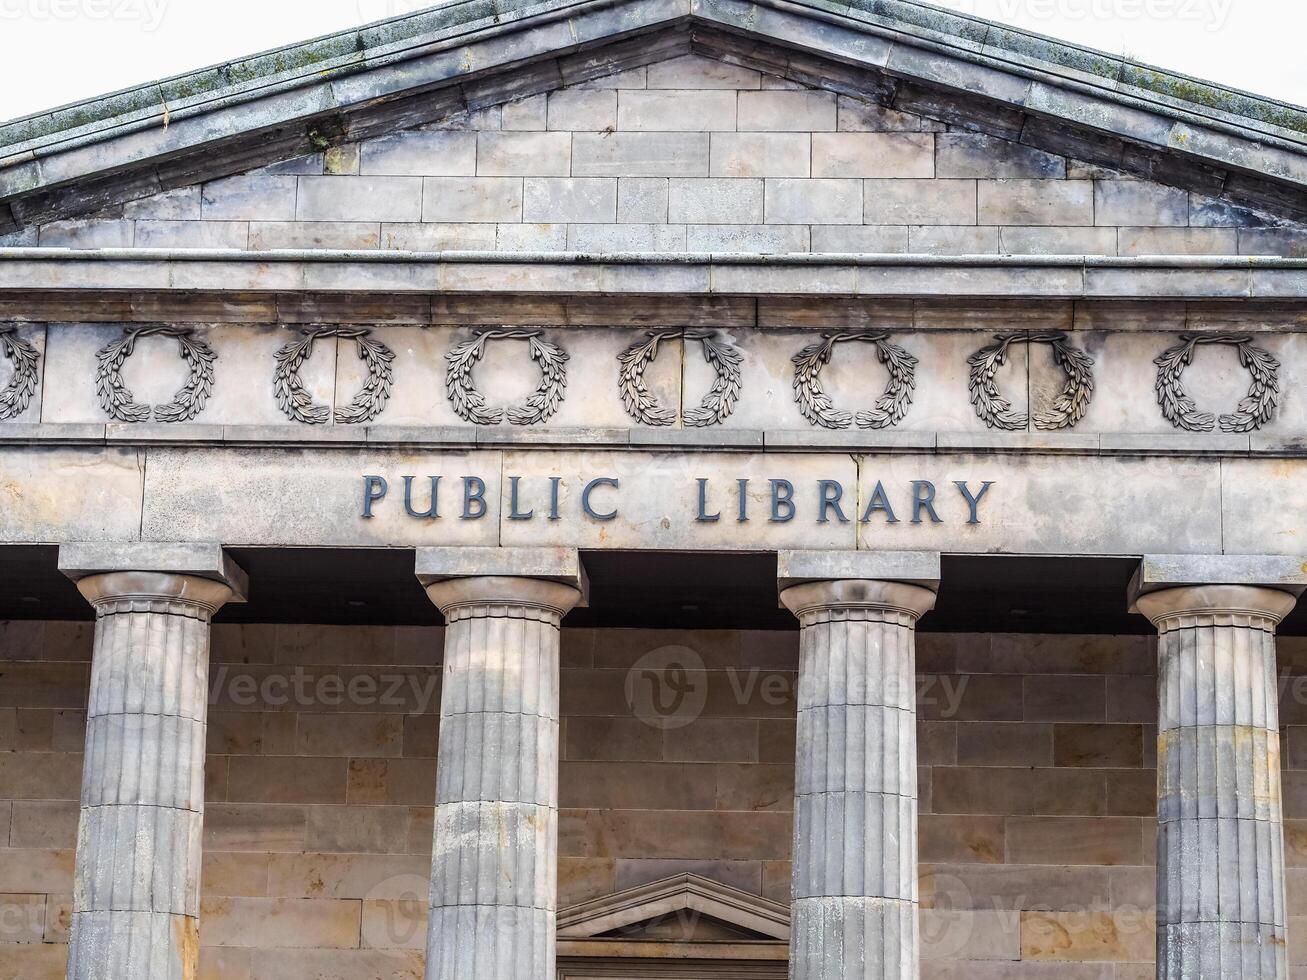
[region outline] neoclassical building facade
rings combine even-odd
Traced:
[[[1286,978],[1307,956],[1307,613],[1295,607],[1307,577],[1307,110],[905,0],[471,0],[268,53],[0,125],[0,977],[512,980],[681,978],[1096,980]]]

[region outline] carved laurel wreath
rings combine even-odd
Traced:
[[[17,335],[17,328],[12,325],[0,325],[0,349],[13,364],[14,372],[9,384],[0,393],[0,420],[7,420],[16,417],[26,410],[35,391],[38,381],[38,353],[33,345]]]
[[[98,352],[97,390],[101,407],[111,418],[126,422],[144,422],[152,417],[158,422],[182,422],[192,420],[203,410],[214,385],[214,364],[217,355],[207,343],[193,337],[193,329],[156,325],[126,331],[122,338],[107,345]],[[124,385],[121,373],[125,361],[134,351],[138,340],[153,335],[172,337],[178,340],[181,355],[189,368],[189,376],[171,402],[155,406],[135,401],[133,392]]]
[[[822,333],[824,339],[805,348],[791,359],[795,366],[793,385],[800,412],[813,424],[830,429],[847,429],[855,419],[859,428],[878,429],[894,426],[904,418],[911,404],[915,386],[915,370],[918,360],[903,348],[887,341],[888,334],[883,332]],[[836,410],[820,382],[820,371],[831,361],[835,345],[846,340],[874,343],[880,361],[887,366],[889,380],[884,392],[877,400],[873,408],[856,414]]]
[[[1199,411],[1182,386],[1181,375],[1194,356],[1195,348],[1201,344],[1221,344],[1237,347],[1241,365],[1250,372],[1253,380],[1246,397],[1240,401],[1236,412],[1219,415],[1220,430],[1230,433],[1241,433],[1256,430],[1272,418],[1280,394],[1279,361],[1266,350],[1253,345],[1251,335],[1180,335],[1181,344],[1167,350],[1154,361],[1158,366],[1156,388],[1158,401],[1165,418],[1177,427],[1192,431],[1212,431],[1217,417],[1212,413]]]
[[[369,329],[359,328],[332,327],[303,329],[304,339],[287,344],[275,354],[277,367],[274,379],[274,390],[280,410],[293,420],[309,424],[324,424],[334,415],[328,406],[316,404],[299,377],[300,368],[312,355],[314,345],[319,338],[354,339],[359,358],[366,363],[368,378],[349,406],[333,410],[336,423],[353,424],[368,422],[380,415],[388,401],[393,381],[394,352],[383,343],[371,338]]]
[[[1015,343],[1046,343],[1052,347],[1055,361],[1067,375],[1067,381],[1049,411],[1034,414],[1033,419],[1036,429],[1053,430],[1072,427],[1085,416],[1094,390],[1092,371],[1093,360],[1088,354],[1068,342],[1067,334],[1060,332],[1034,333],[1016,332],[995,335],[996,343],[981,349],[969,358],[971,400],[979,417],[991,428],[1010,430],[1025,429],[1031,419],[1027,413],[1013,411],[1010,402],[1001,396],[996,380],[996,372],[1006,361],[1010,346]]]
[[[446,384],[448,397],[456,413],[466,421],[483,425],[498,425],[506,417],[513,425],[531,425],[545,422],[556,413],[562,402],[567,383],[566,366],[569,356],[561,347],[542,338],[540,328],[504,328],[484,331],[472,340],[457,345],[447,352]],[[521,405],[502,409],[486,409],[484,396],[474,385],[471,377],[473,369],[483,356],[488,341],[499,339],[527,339],[530,357],[540,366],[542,377],[536,389]]]
[[[688,427],[705,427],[723,422],[732,414],[741,390],[741,353],[731,345],[717,340],[715,331],[673,329],[647,332],[648,341],[635,343],[617,356],[620,365],[619,386],[626,411],[639,422],[655,426],[668,426],[676,422],[677,412],[662,407],[644,383],[644,370],[656,358],[662,341],[681,338],[700,342],[706,360],[716,373],[716,380],[698,407],[683,412],[682,421]]]

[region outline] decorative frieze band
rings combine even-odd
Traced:
[[[774,397],[774,390],[746,371],[746,349],[770,372],[772,355],[742,348],[717,330],[685,327],[652,330],[617,353],[617,385],[623,411],[638,424],[653,427],[705,428],[723,425],[761,383],[765,399]],[[883,330],[827,330],[787,359],[795,408],[808,425],[825,430],[894,429],[907,419],[917,395],[928,385],[919,378],[920,357]],[[1022,330],[1000,333],[966,358],[966,384],[974,413],[990,430],[1070,431],[1085,419],[1095,392],[1094,357],[1069,335],[1059,331]],[[497,326],[477,329],[469,339],[455,339],[444,353],[444,395],[455,416],[475,426],[538,426],[553,420],[568,399],[570,343],[540,326]],[[1156,398],[1163,418],[1177,428],[1194,432],[1250,433],[1274,419],[1283,386],[1280,361],[1246,334],[1183,334],[1157,358]],[[396,379],[396,352],[365,327],[313,326],[273,353],[272,394],[279,409],[291,421],[309,425],[370,423],[387,408]],[[199,418],[221,378],[214,372],[219,353],[189,327],[155,324],[131,328],[96,352],[96,394],[104,414],[117,422],[184,422]],[[1232,346],[1252,381],[1245,397],[1228,413],[1209,411],[1183,387],[1183,373],[1202,345]],[[153,336],[173,338],[189,375],[170,402],[154,405],[138,402],[124,380],[124,367],[141,339]],[[351,340],[367,374],[349,403],[341,408],[319,403],[300,375],[321,339]],[[1018,410],[1000,388],[999,374],[1018,345],[1046,347],[1065,380],[1043,409]],[[493,405],[475,379],[489,348],[504,341],[524,341],[528,358],[540,370],[537,386],[516,403]],[[0,360],[11,367],[10,381],[0,391],[0,421],[16,418],[27,410],[41,384],[41,353],[14,325],[0,324]],[[852,343],[870,344],[888,380],[867,393],[860,409],[839,407],[823,385],[822,372],[837,359],[837,348]],[[645,376],[669,344],[675,344],[679,364],[661,370],[684,380],[691,350],[699,350],[712,375],[702,399],[684,406],[658,393]]]

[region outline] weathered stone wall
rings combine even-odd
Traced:
[[[1152,977],[1153,935],[1155,640],[1145,637],[924,634],[919,636],[923,975],[928,980],[1144,980]],[[214,631],[204,870],[204,976],[209,978],[420,977],[432,817],[441,630],[296,626],[216,627]],[[560,904],[564,906],[688,870],[785,902],[788,896],[797,633],[563,630]],[[91,624],[11,623],[0,628],[0,978],[61,978],[67,935]],[[1282,637],[1284,753],[1292,961],[1307,966],[1307,684],[1307,642]],[[705,663],[678,704],[674,685],[640,683],[687,649]]]
[[[1023,145],[691,55],[363,143],[349,143],[308,158],[118,206],[95,218],[55,222],[0,239],[0,243],[66,247],[296,248],[531,251],[902,252],[952,254],[1307,254],[1304,227],[1163,184],[1138,180]]]

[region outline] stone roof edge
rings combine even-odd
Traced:
[[[527,16],[559,11],[595,2],[591,0],[456,0],[426,10],[299,42],[6,121],[0,121],[0,160],[44,149],[66,149],[108,139],[143,124],[159,124],[170,118],[231,106],[404,59],[430,45],[456,37],[506,27]]]
[[[142,126],[166,124],[167,119],[223,108],[417,56],[428,47],[465,37],[509,30],[527,20],[552,19],[576,9],[616,5],[623,0],[458,0],[438,7],[295,44],[13,120],[0,125],[0,158],[14,163],[82,145],[99,142]],[[1024,74],[1032,70],[1094,87],[1099,93],[1133,105],[1132,93],[1164,110],[1297,144],[1307,143],[1307,109],[1011,27],[911,0],[759,0],[759,5],[829,17],[919,41],[941,44],[1007,71]],[[687,17],[715,0],[683,0]]]
[[[272,264],[309,263],[420,264],[565,265],[631,265],[654,266],[717,265],[773,267],[801,266],[1078,268],[1167,269],[1201,270],[1218,269],[1307,269],[1307,258],[1268,256],[1205,255],[1112,256],[1065,254],[1030,254],[828,253],[663,252],[617,252],[603,253],[536,251],[439,251],[299,249],[272,250],[132,248],[76,249],[26,246],[0,248],[0,261],[157,263],[164,262],[222,262]]]

